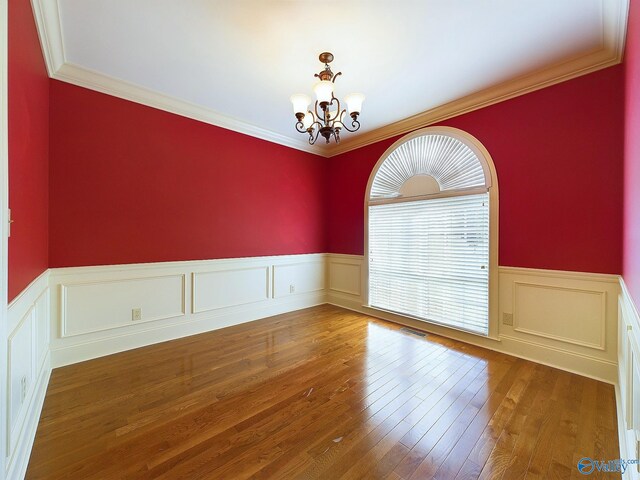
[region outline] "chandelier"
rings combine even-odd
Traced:
[[[325,138],[327,145],[333,136],[336,143],[340,143],[340,132],[343,128],[350,132],[355,132],[361,127],[357,117],[361,111],[364,95],[357,93],[350,94],[345,97],[347,109],[342,109],[340,101],[334,94],[334,83],[341,72],[334,74],[329,65],[334,59],[333,53],[324,52],[319,55],[319,61],[325,64],[324,70],[314,76],[320,79],[313,88],[317,99],[312,111],[308,109],[312,101],[307,95],[301,94],[292,95],[290,99],[292,103],[295,116],[297,120],[295,127],[298,132],[309,134],[309,144],[314,145],[320,135]],[[351,119],[350,127],[343,123],[348,109]]]

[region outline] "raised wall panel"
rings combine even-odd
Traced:
[[[274,265],[274,298],[278,298],[294,294],[305,293],[323,290],[325,287],[325,262],[300,263],[279,265]],[[293,285],[293,292],[291,287]]]
[[[193,273],[193,313],[199,313],[229,307],[248,304],[267,300],[269,296],[269,267],[264,266],[253,268],[244,268]]]
[[[361,295],[361,266],[359,263],[347,261],[331,260],[330,262],[329,273],[329,289],[336,292],[359,296]]]
[[[556,285],[548,285],[514,282],[514,299],[513,304],[514,326],[515,331],[552,339],[601,350],[605,350],[605,335],[606,291],[585,290],[561,287]]]
[[[93,283],[65,284],[61,285],[62,311],[62,336],[67,337],[121,327],[137,323],[155,321],[184,315],[185,276],[181,274],[154,277],[92,282]],[[141,308],[141,320],[133,321],[132,316],[132,309]]]

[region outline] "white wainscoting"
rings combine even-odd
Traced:
[[[46,271],[36,279],[8,305],[8,330],[6,367],[8,371],[7,408],[8,419],[6,432],[8,451],[6,479],[23,479],[26,470],[51,371],[49,355],[50,307],[49,289],[48,284],[50,272]]]
[[[617,384],[622,457],[635,458],[640,424],[640,350],[638,314],[619,283],[618,276],[503,267],[499,271],[499,333],[497,340],[365,307],[363,256],[328,254],[310,254],[266,257],[51,269],[33,282],[9,307],[8,371],[9,377],[7,437],[9,441],[8,478],[22,478],[25,472],[50,373],[50,366],[62,366],[134,348],[217,329],[311,306],[326,302],[598,379]],[[504,314],[512,314],[513,325],[506,325],[501,321]],[[139,308],[139,317],[132,315]]]
[[[621,455],[623,459],[640,458],[640,315],[622,279],[621,280],[621,292],[619,298],[618,374],[618,382],[616,386],[617,411],[618,415],[618,427]],[[623,477],[627,480],[640,480],[640,466],[633,466],[628,468]]]
[[[325,254],[309,254],[263,257],[89,267],[59,268],[51,270],[50,283],[52,299],[51,363],[57,367],[147,345],[221,328],[315,305],[325,303]],[[134,316],[134,309],[140,309],[139,319]]]
[[[328,266],[328,302],[340,306],[426,330],[438,334],[556,367],[611,383],[616,383],[617,373],[617,298],[619,290],[619,276],[610,275],[505,267],[499,268],[499,317],[491,320],[499,324],[498,339],[491,339],[454,329],[415,320],[367,307],[363,287],[364,257],[356,255],[338,255],[329,254],[327,258]],[[513,326],[502,324],[503,314],[512,314]]]

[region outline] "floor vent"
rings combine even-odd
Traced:
[[[411,333],[410,334],[422,337],[426,337],[426,333],[421,331],[420,331],[405,327],[401,328],[401,330],[407,333]]]

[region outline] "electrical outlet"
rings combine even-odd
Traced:
[[[513,326],[513,314],[511,313],[503,313],[503,323],[504,325]]]
[[[24,375],[21,379],[21,402],[24,402],[25,398],[26,400],[27,392],[27,377],[25,376]]]
[[[290,293],[295,293],[295,285],[291,284],[290,287]]]
[[[136,308],[132,309],[132,319],[133,321],[137,321],[142,320],[142,315],[141,308]]]

